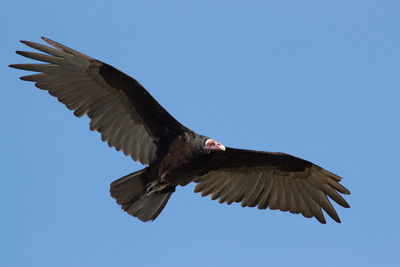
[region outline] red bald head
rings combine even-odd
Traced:
[[[205,143],[206,148],[213,151],[219,150],[221,151],[225,151],[225,146],[220,143],[217,141],[213,139],[207,139]]]

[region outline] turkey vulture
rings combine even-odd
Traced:
[[[350,194],[349,190],[340,184],[340,177],[308,161],[284,153],[262,152],[225,147],[219,142],[209,137],[198,134],[182,125],[163,108],[146,90],[138,81],[107,64],[87,56],[49,39],[42,38],[49,46],[27,41],[20,41],[24,44],[43,53],[16,51],[19,55],[46,63],[47,64],[14,64],[10,67],[39,73],[21,77],[25,81],[35,82],[36,87],[47,91],[74,112],[77,117],[83,117],[86,113],[91,120],[89,129],[101,132],[101,138],[109,145],[147,166],[143,169],[127,175],[111,183],[110,190],[111,195],[126,212],[144,221],[155,220],[165,206],[177,185],[184,186],[191,182],[197,183],[194,192],[201,192],[202,196],[210,195],[212,200],[219,199],[219,203],[241,202],[242,206],[277,209],[303,215],[308,218],[315,217],[320,223],[326,223],[322,209],[339,224],[340,220],[328,197],[347,209],[349,205],[339,193]]]

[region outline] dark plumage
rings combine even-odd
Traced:
[[[339,183],[341,178],[308,161],[286,154],[226,148],[214,139],[199,135],[182,125],[175,119],[149,94],[139,82],[109,65],[89,57],[51,40],[43,38],[51,47],[32,42],[22,41],[25,45],[45,53],[26,52],[16,51],[20,55],[49,64],[16,64],[9,67],[40,73],[22,77],[22,80],[35,82],[36,87],[46,90],[80,117],[86,114],[91,120],[89,129],[99,131],[103,141],[148,166],[113,182],[110,191],[112,196],[124,210],[143,221],[155,220],[178,185],[183,186],[191,182],[196,182],[195,192],[201,192],[202,196],[208,195],[222,203],[241,202],[242,206],[276,209],[293,213],[300,213],[306,217],[314,217],[322,223],[326,223],[322,209],[336,221],[341,222],[327,196],[343,207],[350,207],[340,194],[351,194],[348,190]]]

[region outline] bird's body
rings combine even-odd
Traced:
[[[50,64],[23,64],[9,65],[15,68],[39,72],[20,79],[35,82],[38,88],[46,90],[80,117],[86,114],[91,120],[90,129],[100,131],[103,141],[148,166],[142,169],[112,182],[110,192],[125,211],[143,221],[154,220],[162,210],[177,186],[184,186],[191,182],[197,182],[196,191],[225,203],[241,202],[243,206],[276,209],[302,214],[306,217],[315,217],[322,223],[326,223],[321,208],[325,210],[335,221],[340,222],[339,217],[329,201],[327,195],[342,207],[350,207],[340,194],[351,194],[348,190],[339,183],[341,178],[308,161],[286,154],[245,150],[226,147],[214,139],[198,134],[185,127],[174,118],[134,79],[107,64],[89,57],[51,40],[42,38],[54,48],[31,42],[21,41],[25,44],[46,54],[16,51],[26,57],[45,62]]]

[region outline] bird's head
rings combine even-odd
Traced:
[[[225,146],[223,145],[219,142],[214,139],[208,138],[207,140],[206,138],[204,145],[206,150],[213,151],[225,151]]]

